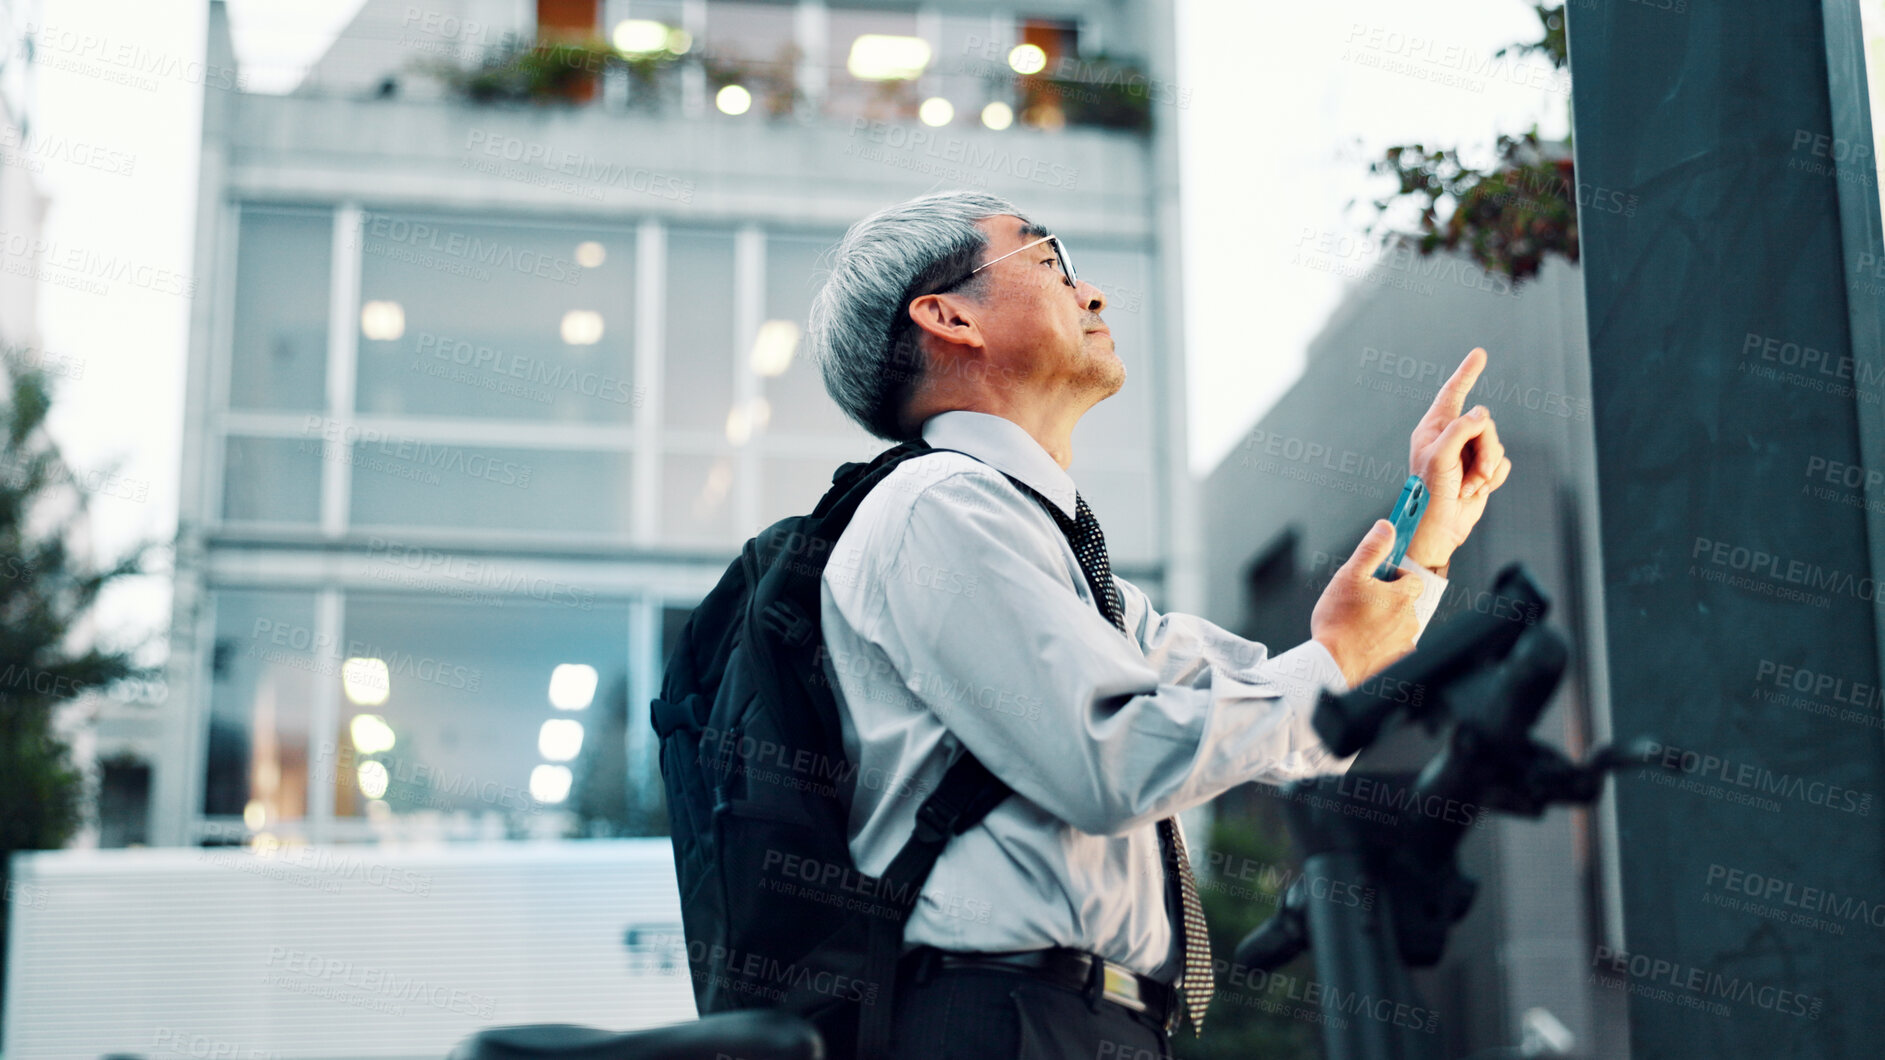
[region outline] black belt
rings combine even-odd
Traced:
[[[913,967],[919,982],[938,970],[973,969],[993,970],[1034,977],[1137,1012],[1169,1031],[1177,1011],[1175,987],[1131,971],[1123,966],[1082,951],[1060,948],[1012,952],[953,952],[922,945],[904,956],[905,967]]]

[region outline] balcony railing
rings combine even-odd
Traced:
[[[1102,128],[1147,134],[1163,88],[1132,61],[1103,56],[1051,59],[1037,46],[1023,43],[1002,53],[955,56],[949,63],[931,65],[928,45],[914,37],[858,37],[843,68],[808,62],[794,42],[782,41],[771,58],[757,58],[655,23],[629,24],[638,28],[611,41],[600,36],[539,39],[512,34],[472,58],[424,57],[410,61],[405,74],[442,86],[448,97],[490,106],[597,106],[645,113],[698,115],[710,107],[724,114],[773,121],[853,120],[921,122],[934,127],[973,122],[997,131],[1016,125],[1049,131],[1067,128]],[[381,94],[395,94],[398,80],[390,77]]]

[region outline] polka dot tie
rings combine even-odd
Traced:
[[[1195,1031],[1201,1034],[1202,1021],[1214,988],[1207,928],[1180,822],[1175,816],[1158,821],[1157,827],[1169,886],[1176,880],[1183,927],[1183,972],[1177,989]],[[1104,537],[1097,520],[1084,498],[1076,494],[1076,519],[1069,522],[1059,507],[1042,499],[1042,503],[1066,535],[1102,614],[1124,633],[1123,606],[1112,575]]]

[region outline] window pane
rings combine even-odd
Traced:
[[[216,612],[204,805],[205,815],[241,816],[252,800],[259,804],[263,824],[304,818],[307,811],[308,756],[311,707],[322,665],[333,662],[316,642],[313,595],[307,593],[223,590],[215,594]]]
[[[335,785],[335,815],[394,825],[402,836],[469,830],[481,835],[542,835],[541,817],[567,810],[582,818],[624,824],[628,613],[625,605],[567,606],[507,598],[501,607],[357,592],[347,598],[343,645],[356,679],[343,698],[332,769],[322,771]],[[531,778],[540,765],[570,772],[565,795],[558,776]]]
[[[367,414],[414,414],[587,423],[628,423],[635,409],[632,351],[635,245],[633,230],[606,226],[503,225],[369,211],[364,221],[357,408]]]
[[[230,437],[225,448],[223,518],[235,520],[317,524],[320,512],[322,439],[291,439]]]
[[[694,608],[690,606],[683,607],[670,604],[662,609],[662,619],[660,657],[665,663],[679,641],[680,634],[686,623],[692,615]]]
[[[752,94],[752,112],[747,116],[750,121],[763,115],[791,113],[796,83],[795,41],[795,5],[783,3],[758,3],[715,0],[707,5],[704,59],[708,73],[710,93],[716,92],[722,83],[738,83]]]
[[[849,73],[848,61],[857,38],[864,35],[918,36],[914,12],[833,7],[828,14],[828,56],[830,68],[827,113],[845,118],[862,116],[881,121],[914,119],[918,100],[917,82],[908,80],[860,80]],[[937,60],[931,56],[931,69]]]
[[[730,233],[675,228],[667,236],[668,259],[662,411],[667,426],[723,432],[732,403],[734,362],[733,239]]]
[[[331,212],[290,211],[245,207],[240,212],[229,404],[240,409],[325,409],[325,376],[333,222]]]
[[[983,107],[998,100],[1012,107],[1018,98],[1016,86],[1019,76],[1008,65],[1007,55],[1015,42],[1016,27],[1012,21],[991,19],[988,15],[942,13],[937,18],[939,46],[933,65],[920,84],[924,93],[948,99],[954,109],[954,127],[980,127]]]
[[[837,241],[838,235],[814,237],[776,234],[768,236],[766,258],[767,283],[764,318],[769,325],[785,321],[797,330],[798,341],[779,375],[763,379],[763,391],[770,405],[769,433],[804,434],[841,438],[867,444],[869,435],[851,422],[826,392],[815,360],[804,355],[803,336],[811,301],[826,279],[822,266],[824,256]]]
[[[731,453],[710,456],[668,455],[662,461],[662,508],[660,532],[665,542],[676,546],[714,548],[734,545],[733,490],[735,463]]]
[[[425,442],[389,436],[368,440],[354,444],[351,520],[355,525],[529,530],[625,536],[630,530],[631,456],[624,452],[509,448]]]

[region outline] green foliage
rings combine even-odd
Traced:
[[[1370,172],[1397,177],[1397,191],[1373,203],[1376,213],[1374,232],[1386,241],[1406,239],[1424,256],[1443,248],[1450,251],[1464,249],[1482,269],[1511,277],[1515,285],[1535,275],[1546,257],[1556,253],[1571,262],[1578,262],[1577,183],[1568,147],[1540,142],[1535,128],[1521,136],[1498,136],[1497,161],[1489,170],[1476,170],[1461,161],[1457,150],[1427,148],[1420,144],[1392,146],[1370,166]],[[1502,48],[1497,55],[1543,54],[1558,70],[1567,67],[1564,4],[1534,4],[1544,34],[1539,40]],[[1412,202],[1419,210],[1414,232],[1401,232],[1385,225],[1381,219],[1396,202]]]
[[[772,119],[791,117],[806,100],[797,82],[797,66],[801,53],[795,45],[787,43],[780,48],[772,60],[751,60],[740,56],[706,51],[701,58],[710,87],[714,91],[731,84],[737,84],[749,91],[757,104]],[[909,86],[910,82],[894,81],[879,83],[879,90],[897,91]]]
[[[117,579],[141,572],[147,545],[101,570],[76,562],[66,544],[76,528],[74,512],[53,520],[55,495],[73,484],[71,475],[43,428],[52,400],[44,374],[8,361],[6,403],[0,410],[5,447],[0,449],[0,887],[4,887],[10,856],[15,852],[58,848],[68,841],[84,820],[84,779],[54,721],[57,708],[88,692],[101,691],[122,680],[154,678],[154,671],[135,665],[130,653],[96,647],[73,648],[73,634],[104,588]],[[0,960],[4,954],[4,921],[0,921]]]
[[[1384,159],[1371,164],[1372,172],[1395,175],[1399,184],[1397,195],[1374,203],[1383,212],[1394,198],[1414,201],[1420,207],[1420,220],[1414,244],[1423,256],[1443,247],[1449,250],[1465,249],[1483,269],[1508,275],[1516,282],[1535,276],[1547,254],[1557,253],[1573,263],[1579,259],[1576,182],[1571,158],[1550,156],[1534,130],[1519,137],[1499,136],[1497,165],[1489,171],[1477,171],[1460,162],[1457,152],[1441,149],[1430,151],[1418,144],[1390,147]],[[1438,209],[1442,201],[1451,201],[1453,209],[1443,220]]]
[[[1540,21],[1543,35],[1538,41],[1516,44],[1500,49],[1495,55],[1502,57],[1509,55],[1539,54],[1546,57],[1556,69],[1565,69],[1568,64],[1568,54],[1566,40],[1566,23],[1563,3],[1555,4],[1534,4],[1534,11]]]
[[[1118,129],[1138,133],[1148,133],[1152,125],[1152,83],[1136,65],[1100,54],[1092,59],[1081,59],[1072,70],[1054,72],[1038,79],[1052,86],[1068,124]]]
[[[1246,972],[1231,973],[1230,959],[1238,943],[1276,910],[1294,866],[1281,823],[1272,813],[1237,814],[1229,799],[1220,802],[1211,842],[1213,865],[1243,868],[1261,866],[1270,872],[1240,871],[1215,877],[1200,874],[1200,895],[1210,932],[1212,953],[1217,970],[1215,992],[1200,1036],[1187,1024],[1173,1035],[1173,1052],[1177,1060],[1307,1060],[1320,1056],[1320,1025],[1292,1017],[1294,1007],[1285,993],[1270,990],[1271,983]],[[1306,982],[1310,960],[1305,956],[1279,973]]]
[[[631,86],[631,98],[641,105],[652,106],[663,96],[668,73],[677,57],[667,52],[629,55],[618,51],[600,37],[581,40],[527,41],[515,35],[510,35],[473,65],[462,66],[452,60],[430,59],[414,64],[420,72],[438,78],[452,91],[470,101],[482,104],[577,102],[584,86],[597,82],[605,71],[617,67],[627,71]]]

